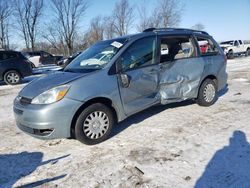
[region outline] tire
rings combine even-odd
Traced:
[[[214,81],[210,79],[205,79],[207,80],[204,80],[199,89],[199,91],[197,101],[198,105],[202,106],[206,106],[207,107],[212,105],[216,102],[217,98],[217,87]]]
[[[111,109],[105,105],[100,103],[96,103],[91,105],[84,109],[82,113],[79,116],[76,122],[75,131],[75,135],[76,139],[85,144],[90,145],[98,144],[98,143],[102,142],[107,139],[111,132],[112,128],[114,124],[114,117]]]
[[[250,49],[248,48],[245,53],[246,58],[247,57],[250,56]]]
[[[14,70],[9,70],[11,71],[7,71],[4,75],[4,82],[9,85],[16,85],[20,83],[21,81],[21,77],[20,73]]]
[[[230,59],[234,59],[234,54],[233,50],[230,50],[227,55],[227,58]]]

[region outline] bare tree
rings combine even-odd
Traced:
[[[181,14],[183,9],[183,7],[178,0],[158,0],[158,4],[153,13],[150,19],[150,26],[153,27],[163,27],[165,28],[170,27],[174,27],[178,26],[179,23],[181,18]]]
[[[150,18],[151,19],[149,15],[149,11],[147,9],[146,5],[146,1],[144,0],[142,4],[139,6],[137,8],[139,16],[139,21],[137,25],[137,29],[140,33],[141,32],[146,29],[150,27],[151,26],[151,22]]]
[[[116,31],[114,23],[114,18],[111,16],[106,16],[108,17],[104,17],[103,20],[104,34],[104,38],[107,39],[111,39],[115,37],[116,33]]]
[[[58,35],[60,35],[63,39],[67,47],[68,52],[68,55],[72,55],[74,47],[74,42],[76,37],[77,31],[79,25],[79,21],[81,20],[85,13],[88,6],[88,4],[86,0],[51,0],[55,16],[55,22],[53,23],[57,23],[57,26],[54,26],[58,28]]]
[[[129,30],[132,26],[133,22],[133,11],[134,11],[133,7],[129,5],[129,1],[127,0],[121,0],[115,4],[115,7],[112,14],[113,16],[114,26],[116,33],[118,36],[127,35],[129,31]]]
[[[87,45],[89,46],[95,43],[96,42],[104,39],[104,30],[103,21],[101,16],[96,16],[98,17],[93,18],[90,23],[90,27],[88,31],[85,35],[85,38],[84,36]]]
[[[203,31],[205,28],[205,27],[202,23],[199,23],[195,24],[195,25],[191,27],[191,29]]]
[[[0,1],[0,47],[3,49],[9,48],[9,19],[11,15],[11,7],[9,2],[8,1],[6,2]]]
[[[35,45],[38,29],[39,20],[42,15],[43,5],[44,7],[43,0],[13,0],[14,11],[14,15],[17,21],[17,27],[22,33],[22,35],[25,41],[26,46],[27,50],[31,48],[34,52],[35,49]]]

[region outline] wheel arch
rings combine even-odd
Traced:
[[[21,72],[17,69],[13,68],[8,68],[10,69],[6,69],[3,73],[3,79],[5,75],[5,74],[10,71],[14,71],[18,72],[21,76],[22,79],[23,77],[23,76]]]
[[[70,132],[71,138],[74,138],[75,136],[75,127],[77,119],[83,110],[89,106],[96,103],[101,103],[105,105],[111,109],[114,116],[115,122],[116,123],[118,122],[118,118],[117,111],[115,108],[111,99],[104,97],[95,97],[97,98],[93,98],[87,101],[79,107],[75,114],[74,115],[71,122]]]
[[[197,95],[196,95],[198,98],[200,88],[205,80],[208,79],[210,79],[214,81],[216,85],[217,89],[218,87],[218,80],[216,76],[212,74],[208,74],[210,75],[205,76],[200,83],[197,91]]]

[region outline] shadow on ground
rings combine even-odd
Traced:
[[[58,162],[58,160],[68,157],[70,155],[67,155],[57,158],[46,161],[42,161],[43,155],[43,153],[39,152],[21,152],[23,153],[11,154],[6,154],[0,155],[0,187],[9,188],[13,187],[14,184],[21,178],[31,174],[33,172],[40,166],[44,165],[49,164],[49,163],[54,164]],[[57,180],[65,177],[67,175],[65,174],[51,178],[49,178],[34,182],[25,185],[19,186],[22,187],[34,187],[42,185],[42,184]]]
[[[120,123],[116,126],[114,128],[110,138],[118,134],[123,131],[130,126],[141,122],[146,119],[159,113],[163,111],[168,109],[181,107],[191,105],[196,103],[195,100],[187,100],[181,102],[168,104],[166,105],[160,105],[154,106],[150,108],[138,113],[134,115],[133,115]],[[229,91],[228,86],[227,84],[223,89],[218,92],[218,98],[222,97],[223,96]]]
[[[110,138],[118,134],[123,131],[130,126],[141,122],[148,118],[153,116],[163,111],[168,109],[181,107],[190,105],[195,104],[195,101],[191,100],[186,100],[186,101],[175,103],[164,105],[159,105],[151,107],[150,108],[136,114],[131,116],[115,126],[113,129],[112,133]]]
[[[229,141],[229,145],[216,152],[211,160],[208,164],[203,174],[196,183],[195,188],[207,188],[205,187],[214,188],[239,188],[237,187],[246,188],[250,188],[250,146],[246,139],[245,134],[241,131],[235,131]]]

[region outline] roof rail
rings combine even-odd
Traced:
[[[160,31],[188,31],[198,33],[204,34],[208,35],[208,33],[204,31],[195,30],[191,29],[181,28],[150,28],[146,29],[142,32],[150,32],[157,31],[155,32]]]

